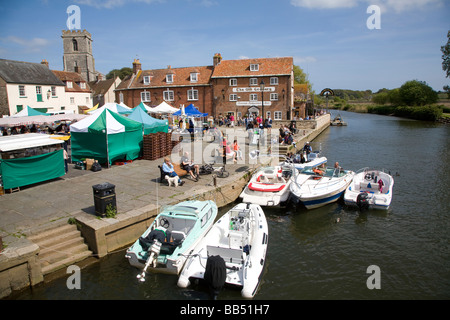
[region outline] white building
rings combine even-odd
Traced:
[[[12,116],[28,106],[43,112],[58,113],[66,109],[66,95],[64,83],[49,70],[45,60],[41,64],[0,59],[0,115]]]
[[[52,72],[65,84],[65,102],[64,107],[61,111],[61,113],[75,113],[82,114],[84,109],[85,110],[92,108],[93,106],[92,92],[88,84],[81,75],[82,74],[76,72],[60,71],[53,70]]]

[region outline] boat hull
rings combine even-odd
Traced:
[[[227,268],[235,268],[233,269],[227,269],[226,284],[241,288],[241,295],[246,298],[253,298],[257,291],[261,280],[265,263],[268,241],[268,228],[266,219],[264,213],[259,205],[241,203],[233,208],[219,219],[200,243],[196,247],[187,261],[179,277],[177,285],[183,288],[190,286],[191,279],[204,279],[205,268],[208,256],[221,256],[225,261]],[[240,212],[244,217],[244,213],[248,214],[245,219],[241,221],[238,227],[232,224],[234,217],[241,217]]]

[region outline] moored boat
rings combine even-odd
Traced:
[[[351,183],[346,190],[344,196],[344,201],[347,206],[357,206],[360,210],[371,209],[378,209],[385,210],[389,209],[392,200],[394,180],[392,176],[382,170],[379,170],[367,168],[362,168],[356,173]]]
[[[347,123],[343,121],[343,120],[340,114],[338,114],[332,121],[331,119],[330,125],[333,126],[347,126]]]
[[[143,270],[142,274],[137,275],[143,282],[147,270],[164,273],[173,274],[179,274],[184,264],[186,257],[195,247],[212,226],[217,215],[218,209],[216,204],[212,201],[184,201],[172,206],[167,207],[161,212],[157,216],[151,225],[142,235],[126,252],[125,257],[129,259],[129,263],[133,266]]]
[[[246,298],[254,297],[261,281],[263,269],[265,264],[268,241],[268,225],[263,211],[260,205],[240,203],[223,215],[214,225],[208,233],[195,248],[188,259],[178,279],[178,286],[184,288],[188,287],[193,279],[202,279],[206,281],[214,299],[226,284],[240,288],[242,296]]]
[[[295,169],[292,164],[284,164],[286,165],[265,167],[259,169],[252,177],[249,182],[240,195],[243,202],[257,204],[263,206],[276,206],[287,201],[289,197],[289,187],[293,178]]]
[[[317,208],[336,201],[341,197],[352,180],[354,172],[349,170],[343,170],[340,168],[328,168],[321,170],[317,167],[307,167],[300,171],[296,178],[290,187],[292,198],[295,202],[300,202],[308,209]]]

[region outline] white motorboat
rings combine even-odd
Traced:
[[[151,225],[143,234],[126,252],[125,257],[129,259],[129,263],[133,266],[143,270],[138,276],[141,281],[145,281],[145,274],[148,268],[150,271],[172,274],[179,274],[186,260],[186,257],[195,247],[203,237],[211,228],[217,215],[218,209],[216,204],[212,201],[184,201],[172,206],[167,207],[161,212],[157,216]]]
[[[357,206],[360,210],[371,209],[376,209],[387,210],[391,204],[393,193],[394,180],[392,176],[382,170],[378,170],[366,168],[362,168],[356,173],[353,180],[344,193],[344,201],[347,206]]]
[[[178,286],[184,288],[188,287],[193,279],[201,279],[205,280],[215,299],[225,284],[241,288],[241,295],[246,298],[254,297],[261,281],[268,243],[268,227],[265,215],[260,205],[240,203],[222,216],[215,224],[190,255],[178,279]]]
[[[327,162],[327,158],[323,156],[321,156],[319,151],[315,151],[308,154],[304,153],[299,153],[295,154],[293,158],[287,159],[280,164],[282,165],[287,164],[291,164],[292,163],[294,167],[298,170],[302,170],[307,167],[315,167],[326,164]],[[302,157],[303,154],[303,159]]]
[[[263,206],[276,206],[287,201],[289,197],[289,187],[292,181],[295,169],[292,164],[287,164],[280,166],[273,166],[260,168],[252,177],[249,182],[240,195],[243,202],[257,204]]]
[[[327,168],[323,170],[320,170],[316,167],[307,167],[301,170],[290,187],[291,194],[294,201],[300,202],[308,209],[317,208],[336,201],[341,197],[352,180],[354,172],[349,170],[343,170],[340,168]]]

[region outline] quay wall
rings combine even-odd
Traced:
[[[75,216],[77,226],[90,249],[96,257],[100,258],[132,244],[151,224],[162,206],[155,204],[150,204],[141,208],[118,214],[116,218],[100,218],[82,211]],[[44,281],[44,275],[41,269],[41,262],[39,258],[40,247],[25,237],[21,237],[14,245],[9,245],[0,252],[0,299],[10,296],[15,291],[34,286]],[[233,174],[226,178],[218,178],[214,184],[206,186],[189,194],[174,197],[172,203],[163,203],[165,205],[177,203],[181,201],[194,199],[215,201],[218,207],[222,207],[235,201],[257,168],[254,164],[253,166],[245,171]],[[307,141],[311,141],[327,128],[331,122],[329,113],[314,120],[297,121],[297,128],[306,131],[295,139],[299,148]],[[258,165],[265,165],[276,164],[271,162],[279,159],[268,159],[267,161]]]

